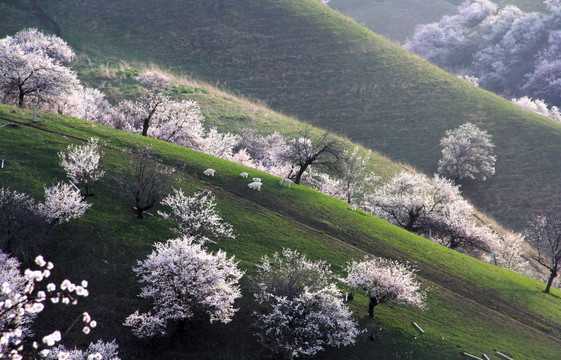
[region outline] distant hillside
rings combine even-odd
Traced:
[[[440,155],[438,142],[446,130],[470,120],[489,131],[495,140],[498,159],[496,176],[484,184],[464,183],[463,191],[475,204],[502,222],[520,229],[531,214],[548,205],[561,189],[561,164],[558,160],[558,145],[561,135],[561,125],[523,110],[502,99],[467,84],[402,50],[315,0],[177,1],[88,0],[78,3],[68,0],[54,2],[41,0],[37,2],[58,24],[64,38],[95,61],[103,62],[120,58],[157,63],[174,71],[186,73],[263,101],[274,109],[346,136],[351,140],[377,150],[395,160],[409,163],[428,173],[433,173]]]
[[[326,259],[338,274],[347,259],[358,258],[367,253],[411,262],[429,292],[428,308],[426,312],[400,307],[377,306],[374,321],[366,318],[366,298],[358,296],[350,303],[361,325],[377,335],[373,342],[366,333],[356,346],[329,350],[319,354],[315,359],[457,359],[463,351],[479,355],[484,352],[496,359],[494,348],[520,360],[554,359],[561,349],[561,292],[556,288],[550,296],[542,292],[544,284],[466,256],[404,231],[361,211],[350,211],[347,204],[302,186],[281,187],[276,177],[184,148],[74,119],[43,113],[46,122],[31,123],[33,112],[0,105],[0,124],[9,124],[0,128],[0,157],[5,160],[5,166],[0,172],[0,184],[40,197],[45,183],[49,185],[64,178],[64,171],[58,165],[57,152],[94,136],[99,137],[104,144],[102,165],[108,174],[95,185],[96,195],[87,199],[93,205],[81,219],[55,229],[53,241],[43,248],[43,255],[55,263],[54,277],[89,280],[90,297],[58,316],[48,312],[38,320],[38,332],[66,327],[72,319],[87,310],[99,324],[89,338],[79,341],[79,346],[99,337],[109,341],[117,338],[122,359],[262,359],[263,353],[250,332],[252,320],[251,283],[247,277],[242,283],[244,299],[238,303],[240,310],[229,325],[211,325],[204,321],[192,323],[184,335],[152,341],[136,341],[121,323],[128,314],[145,305],[137,296],[139,290],[130,267],[152,250],[152,242],[165,240],[172,235],[165,223],[156,216],[138,220],[130,208],[131,203],[119,189],[118,182],[124,180],[117,171],[129,165],[123,150],[135,151],[141,144],[151,144],[161,162],[180,170],[175,186],[190,192],[207,188],[215,194],[221,215],[234,226],[238,238],[221,242],[218,246],[234,256],[249,275],[260,257],[286,247],[299,249],[314,259]],[[244,170],[263,179],[262,192],[247,190],[247,181],[238,176]],[[216,177],[208,178],[201,173],[208,167],[216,168]],[[413,321],[426,331],[422,335],[412,326]],[[69,346],[73,337],[64,335]]]

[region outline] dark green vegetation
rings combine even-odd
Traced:
[[[74,47],[88,55],[92,63],[100,64],[120,59],[157,64],[172,71],[187,74],[264,102],[274,109],[348,137],[352,141],[377,150],[394,160],[409,163],[427,173],[434,172],[440,155],[439,140],[446,131],[470,120],[494,136],[498,161],[496,175],[484,184],[465,183],[462,190],[474,204],[505,224],[520,230],[532,213],[548,206],[561,189],[561,162],[557,161],[561,126],[517,107],[505,100],[469,85],[413,56],[338,13],[314,0],[178,1],[89,0],[81,2],[39,0],[38,5],[57,22],[65,39]]]
[[[239,303],[240,311],[230,325],[209,325],[202,319],[196,319],[185,333],[154,341],[141,342],[133,339],[129,330],[119,325],[129,313],[146,305],[136,296],[139,290],[131,270],[137,259],[142,258],[150,251],[152,242],[166,240],[171,234],[165,223],[156,216],[138,220],[131,209],[132,202],[123,196],[117,185],[118,170],[128,166],[124,150],[134,151],[142,144],[151,143],[162,162],[179,170],[176,185],[189,193],[201,188],[214,191],[221,215],[234,226],[238,238],[221,242],[219,246],[235,257],[249,274],[261,256],[286,247],[296,248],[314,259],[326,259],[339,274],[346,260],[369,253],[409,262],[419,269],[418,275],[429,289],[428,310],[424,312],[400,307],[378,307],[373,321],[366,318],[366,298],[358,296],[351,304],[361,325],[379,334],[373,342],[366,333],[354,347],[328,350],[316,357],[323,359],[456,359],[461,351],[492,354],[493,349],[501,350],[519,359],[554,359],[561,349],[561,291],[555,290],[551,296],[543,293],[543,284],[468,257],[406,232],[361,211],[354,212],[347,209],[347,204],[301,186],[281,187],[275,177],[174,145],[52,114],[43,114],[48,121],[31,124],[32,112],[0,105],[0,118],[7,118],[16,126],[0,127],[0,157],[6,160],[6,167],[0,171],[0,184],[41,198],[43,183],[48,185],[65,178],[64,170],[59,167],[56,153],[72,143],[80,143],[92,136],[99,137],[104,144],[103,168],[109,173],[95,185],[96,195],[88,199],[93,205],[81,219],[56,229],[53,241],[45,245],[43,255],[55,263],[55,276],[79,281],[84,278],[90,281],[90,297],[62,315],[42,314],[38,334],[68,325],[74,317],[87,309],[100,324],[87,340],[101,337],[109,341],[117,337],[123,359],[163,358],[176,359],[254,359],[264,356],[251,334],[251,309],[250,282],[246,277],[243,282],[244,300]],[[261,192],[248,191],[246,180],[238,176],[243,171],[261,177],[264,185]],[[207,178],[201,173],[208,167],[216,168],[216,178]],[[426,332],[422,336],[411,324],[416,321]]]

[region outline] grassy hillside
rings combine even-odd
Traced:
[[[66,40],[98,62],[120,59],[155,63],[176,72],[185,73],[262,101],[279,111],[346,136],[351,140],[377,150],[395,160],[409,163],[428,173],[432,173],[440,156],[438,142],[446,130],[470,120],[489,131],[495,140],[498,159],[496,176],[484,184],[464,183],[463,192],[478,206],[502,222],[517,228],[522,228],[530,214],[548,205],[561,188],[561,164],[557,159],[560,125],[522,110],[506,101],[469,85],[413,56],[315,0],[177,1],[88,0],[78,3],[69,0],[53,1],[39,0],[38,4],[57,22]]]
[[[96,184],[96,195],[88,199],[93,205],[83,218],[55,230],[53,242],[44,245],[43,254],[55,263],[55,277],[90,280],[90,297],[61,317],[46,314],[39,319],[39,333],[69,324],[73,317],[87,309],[100,324],[91,338],[118,339],[123,359],[193,359],[254,359],[263,355],[250,333],[252,304],[250,294],[251,283],[246,276],[243,282],[244,300],[239,302],[240,312],[230,325],[208,325],[203,319],[196,320],[186,334],[151,342],[135,341],[121,324],[128,314],[147,305],[137,298],[138,290],[131,267],[149,252],[154,241],[163,241],[171,236],[166,224],[156,216],[138,220],[130,209],[131,203],[117,187],[118,170],[128,165],[123,150],[133,151],[144,143],[151,143],[161,161],[180,170],[175,184],[188,192],[208,188],[215,194],[221,214],[236,229],[237,239],[222,242],[219,247],[234,255],[249,275],[261,256],[286,247],[299,249],[315,259],[326,259],[338,273],[346,261],[368,253],[410,262],[419,270],[418,274],[429,291],[428,310],[424,312],[405,308],[380,306],[373,321],[366,318],[366,299],[359,295],[351,304],[362,326],[380,332],[375,342],[365,335],[355,347],[329,350],[315,357],[325,359],[457,359],[460,351],[493,354],[493,349],[502,350],[517,359],[553,359],[561,349],[561,292],[554,289],[552,296],[542,293],[543,284],[468,257],[406,232],[363,212],[348,210],[346,204],[304,187],[282,188],[275,177],[174,145],[52,114],[43,114],[47,121],[31,124],[32,112],[0,106],[0,117],[11,124],[0,128],[0,156],[7,166],[0,171],[0,184],[41,197],[43,183],[49,185],[64,178],[64,171],[58,166],[56,154],[69,144],[83,142],[93,135],[105,142],[103,165],[108,174]],[[263,179],[263,190],[258,193],[249,191],[239,173],[245,170]],[[207,178],[201,174],[208,166],[217,170],[216,178]],[[420,334],[410,325],[415,320],[426,333]]]

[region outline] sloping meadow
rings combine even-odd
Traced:
[[[58,164],[57,152],[95,136],[104,144],[102,165],[108,174],[94,185],[96,195],[87,199],[93,205],[82,218],[56,229],[50,242],[42,245],[44,256],[55,263],[54,277],[89,280],[90,297],[64,313],[48,312],[37,321],[39,334],[70,324],[69,320],[87,310],[100,323],[90,336],[77,342],[80,347],[99,337],[109,341],[115,337],[120,345],[121,359],[148,358],[246,359],[265,356],[252,334],[253,302],[251,276],[260,257],[288,247],[300,250],[313,259],[325,259],[339,275],[347,260],[370,254],[410,262],[428,291],[428,310],[422,311],[399,307],[377,306],[374,320],[367,318],[367,299],[359,295],[349,303],[362,327],[368,329],[355,346],[324,351],[316,357],[323,359],[453,359],[461,352],[494,354],[493,349],[505,352],[517,359],[554,359],[561,349],[561,303],[558,289],[551,296],[542,293],[544,284],[468,257],[406,232],[362,211],[350,211],[347,204],[302,186],[282,187],[276,177],[239,165],[174,145],[54,114],[42,114],[46,122],[31,123],[33,112],[0,106],[0,117],[8,120],[9,125],[0,128],[0,155],[6,164],[0,171],[0,184],[41,199],[43,187],[65,179],[64,171]],[[133,202],[125,196],[119,184],[124,180],[120,170],[130,165],[126,151],[134,152],[145,143],[150,143],[161,162],[178,170],[174,185],[189,193],[205,189],[215,194],[219,212],[235,229],[237,239],[225,240],[211,249],[220,248],[235,256],[246,273],[242,281],[243,299],[238,302],[239,311],[230,325],[210,324],[203,318],[194,319],[183,334],[145,342],[134,339],[130,330],[121,325],[127,315],[148,305],[137,296],[139,289],[131,268],[151,251],[153,242],[164,241],[173,236],[167,223],[157,216],[137,219],[132,209]],[[263,180],[261,192],[249,191],[247,181],[238,175],[244,171]],[[210,178],[202,175],[206,168],[216,169],[216,177]],[[418,323],[426,333],[421,334],[411,323]],[[66,340],[70,346],[74,339],[69,335]]]

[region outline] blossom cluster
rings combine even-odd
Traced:
[[[49,334],[42,337],[41,341],[32,341],[28,339],[30,335],[29,326],[38,313],[42,312],[45,307],[45,302],[49,301],[55,304],[59,303],[76,305],[79,297],[86,297],[90,294],[87,289],[88,283],[84,280],[78,286],[66,278],[59,286],[51,282],[42,286],[51,275],[51,271],[54,267],[53,262],[48,262],[40,255],[35,258],[35,263],[39,268],[35,270],[26,269],[22,275],[17,269],[18,263],[0,251],[0,260],[5,260],[0,263],[0,280],[2,280],[0,287],[0,359],[7,358],[16,360],[22,359],[24,353],[37,353],[43,356],[47,356],[51,348],[61,341],[62,336],[60,331],[56,330]],[[97,324],[88,313],[83,313],[83,320],[85,326],[82,331],[86,334]],[[23,344],[27,342],[32,344],[28,347]],[[60,355],[58,359],[65,359],[64,355]]]

